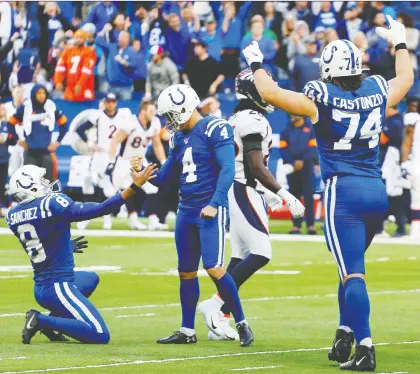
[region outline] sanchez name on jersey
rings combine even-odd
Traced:
[[[317,81],[312,81],[306,84],[303,90],[304,94],[316,103],[318,110],[318,119],[314,125],[314,129],[319,150],[321,171],[324,182],[334,176],[341,176],[348,175],[380,178],[382,174],[379,159],[379,137],[384,119],[388,92],[388,83],[382,76],[375,75],[363,80],[360,88],[354,92],[343,90],[334,84]]]

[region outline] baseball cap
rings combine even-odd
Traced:
[[[116,95],[112,93],[108,93],[105,97],[105,99],[103,100],[108,101],[117,101],[117,99]]]
[[[155,45],[150,48],[150,54],[151,56],[162,55],[164,51],[162,47],[163,46]]]
[[[81,27],[81,31],[82,30],[88,33],[94,33],[96,32],[96,28],[95,24],[91,23],[87,23],[85,24]]]
[[[215,23],[215,18],[211,15],[207,17],[205,21],[206,24],[213,23]]]

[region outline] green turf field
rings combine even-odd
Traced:
[[[101,282],[91,299],[101,311],[111,333],[111,343],[106,346],[89,346],[76,343],[50,343],[44,336],[36,335],[29,346],[20,344],[20,332],[23,325],[23,312],[36,306],[32,293],[32,281],[29,272],[5,271],[5,266],[29,265],[29,260],[14,237],[2,235],[0,239],[0,313],[0,372],[52,372],[59,368],[64,373],[233,373],[242,369],[252,373],[332,373],[338,371],[337,366],[328,362],[326,356],[337,325],[337,310],[335,294],[337,287],[336,268],[323,243],[299,242],[273,242],[274,251],[273,260],[264,270],[286,270],[289,274],[258,274],[240,290],[245,310],[255,334],[255,344],[249,348],[240,348],[238,342],[210,342],[201,316],[197,316],[198,344],[185,346],[163,346],[155,344],[156,338],[168,335],[180,326],[180,309],[178,305],[178,278],[165,273],[177,266],[173,239],[90,237],[90,248],[76,257],[76,266],[117,266],[117,272],[99,272]],[[367,276],[371,299],[373,339],[377,344],[378,373],[420,373],[420,330],[419,326],[420,304],[420,245],[376,245],[368,251]],[[201,276],[201,299],[208,298],[215,289],[208,276]],[[278,224],[279,231],[288,230],[290,224]]]

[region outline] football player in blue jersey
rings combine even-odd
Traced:
[[[228,122],[217,117],[210,116],[203,118],[197,110],[200,101],[196,93],[191,87],[181,84],[168,87],[160,95],[158,101],[158,113],[168,119],[167,129],[174,134],[170,141],[170,152],[167,160],[152,182],[157,186],[168,183],[174,177],[178,179],[180,187],[180,199],[175,230],[175,238],[178,257],[178,268],[180,280],[180,294],[182,313],[182,327],[172,335],[158,340],[159,344],[188,344],[197,342],[194,326],[196,309],[199,298],[199,287],[197,272],[201,257],[205,269],[214,282],[222,298],[229,304],[235,320],[241,346],[249,346],[253,340],[253,335],[244,315],[235,282],[224,266],[225,240],[225,230],[228,201],[228,192],[233,182],[235,173],[235,153],[232,127]],[[217,322],[210,319],[205,322],[215,334],[220,335]],[[141,163],[132,162],[132,167],[136,170],[141,169]]]
[[[41,331],[52,340],[64,340],[62,334],[84,343],[99,344],[107,344],[110,339],[110,334],[102,317],[96,308],[88,299],[97,286],[99,279],[95,273],[85,272],[74,272],[74,263],[73,252],[80,252],[85,243],[79,240],[70,241],[70,223],[99,217],[113,212],[124,204],[127,199],[134,195],[144,183],[153,178],[156,166],[151,164],[141,172],[133,172],[133,185],[102,203],[83,203],[75,202],[62,192],[59,180],[51,182],[45,178],[46,169],[31,165],[26,165],[18,169],[10,178],[10,193],[19,204],[9,210],[6,219],[9,227],[17,237],[30,258],[34,273],[34,296],[40,306],[50,311],[50,315],[45,315],[36,310],[29,310],[26,314],[26,318],[22,334],[22,343],[29,344],[36,332]]]
[[[362,72],[362,54],[354,44],[346,40],[333,41],[325,47],[320,60],[321,80],[309,82],[304,88],[302,94],[282,89],[268,76],[262,67],[263,56],[256,42],[244,49],[243,53],[254,74],[255,84],[263,100],[294,115],[309,117],[314,125],[320,156],[321,174],[326,185],[325,196],[325,235],[328,247],[338,266],[339,280],[338,297],[340,316],[339,326],[328,358],[341,363],[340,370],[373,371],[376,366],[375,350],[372,341],[369,321],[370,307],[365,280],[365,266],[364,255],[387,211],[387,196],[385,186],[381,179],[381,170],[379,164],[379,138],[386,108],[396,106],[406,95],[413,83],[414,75],[406,44],[405,27],[388,16],[389,29],[378,27],[375,31],[395,48],[396,77],[388,82],[378,74],[367,78]],[[356,354],[349,360],[355,337],[356,343]]]

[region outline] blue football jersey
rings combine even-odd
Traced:
[[[171,139],[170,144],[171,151],[176,165],[180,173],[180,184],[179,191],[180,197],[179,208],[192,209],[201,209],[209,204],[215,192],[219,176],[220,168],[216,159],[215,150],[219,147],[228,144],[234,147],[233,134],[233,130],[230,124],[225,120],[217,117],[209,116],[200,120],[190,132],[177,131]],[[227,207],[228,203],[226,198],[221,205]]]
[[[303,90],[304,94],[316,103],[318,110],[318,120],[314,127],[320,158],[321,173],[324,181],[334,176],[342,176],[346,175],[372,177],[380,178],[382,174],[379,159],[379,140],[387,102],[388,84],[384,78],[378,75],[374,75],[364,80],[358,90],[353,92],[344,90],[332,84],[319,81],[312,81],[306,84]]]
[[[8,224],[10,228],[17,237],[30,258],[34,273],[34,278],[35,282],[40,284],[44,283],[59,282],[72,282],[74,278],[74,265],[73,252],[70,243],[70,221],[65,217],[73,202],[66,194],[56,193],[38,198],[30,202],[18,205],[10,209],[6,218]]]

